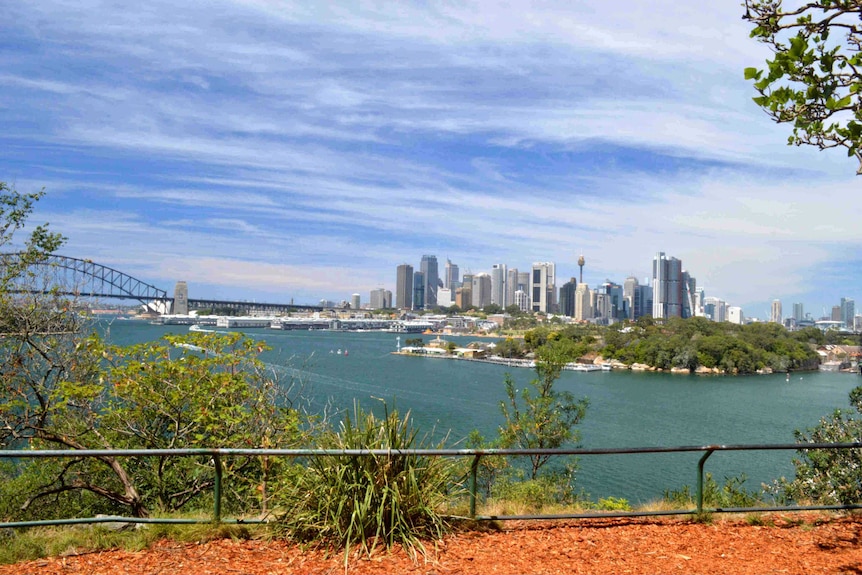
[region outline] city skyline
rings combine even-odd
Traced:
[[[437,254],[437,278],[444,278],[447,258],[458,265],[460,274],[489,273],[496,262],[526,273],[534,261],[556,262],[556,286],[579,274],[578,257],[585,254],[584,283],[650,277],[649,263],[659,250],[680,258],[705,290],[757,317],[768,317],[773,299],[783,300],[785,316],[797,301],[818,317],[845,297],[860,300],[859,182],[854,161],[843,154],[786,146],[789,128],[772,122],[750,99],[756,94],[742,70],[763,65],[770,52],[752,39],[738,3],[676,3],[472,2],[442,5],[405,1],[396,9],[362,3],[314,4],[261,0],[176,5],[160,0],[144,4],[10,0],[0,6],[2,41],[0,112],[0,178],[22,192],[47,191],[31,218],[69,237],[60,254],[90,259],[161,286],[185,280],[193,297],[307,302],[347,299],[380,288],[393,290],[392,268],[405,261],[420,270],[422,254]]]
[[[488,278],[488,299],[483,305],[471,292],[467,297],[475,308],[481,308],[490,303],[497,303],[493,294],[505,292],[503,307],[519,303],[513,296],[517,288],[526,290],[527,306],[521,310],[547,313],[548,301],[557,306],[557,314],[584,320],[582,288],[595,292],[610,282],[619,293],[613,297],[630,301],[635,318],[645,314],[659,319],[673,316],[688,317],[699,315],[708,309],[706,315],[715,320],[741,323],[743,319],[755,319],[759,321],[808,320],[839,320],[852,325],[855,314],[855,298],[844,297],[819,311],[807,308],[804,302],[773,299],[764,313],[746,309],[735,302],[726,300],[722,295],[709,292],[697,283],[697,278],[690,273],[682,261],[670,254],[658,252],[653,256],[651,276],[630,275],[623,279],[607,278],[593,285],[574,276],[557,276],[555,262],[533,262],[530,274],[519,274],[525,277],[519,282],[513,275],[518,276],[518,269],[505,263],[490,264],[489,271],[467,272],[469,290],[476,290],[476,277],[484,276]],[[441,290],[453,289],[447,301],[441,307],[448,307],[455,303],[454,285],[440,279]],[[401,285],[403,269],[413,269],[409,264],[400,264],[396,271],[396,282]],[[458,264],[446,257],[446,267],[458,270]],[[583,270],[585,259],[582,253],[578,261],[579,275]],[[542,295],[542,302],[537,304],[532,295]],[[414,305],[397,307],[416,310],[428,308],[418,308]],[[437,257],[425,254],[422,259]],[[501,281],[505,282],[504,287],[497,284]],[[513,280],[519,285],[511,286]]]

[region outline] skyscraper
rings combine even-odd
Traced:
[[[683,317],[683,302],[684,286],[681,261],[675,257],[667,258],[664,252],[658,252],[653,261],[653,297],[652,316],[656,319],[663,319],[673,317]]]
[[[506,264],[493,264],[491,271],[491,303],[498,305],[504,309],[508,304],[507,297],[507,284],[508,276]]]
[[[407,264],[402,264],[397,267],[396,289],[396,307],[399,309],[412,309],[413,295],[413,277],[414,273],[412,265]]]
[[[727,305],[725,301],[715,297],[706,297],[704,300],[704,314],[712,319],[712,321],[719,322],[727,321]]]
[[[793,303],[793,318],[797,323],[805,319],[804,308],[803,303]]]
[[[460,287],[459,270],[459,266],[447,259],[445,270],[445,287],[448,287],[454,293],[457,288]]]
[[[392,295],[390,291],[383,288],[378,288],[370,292],[369,304],[372,309],[383,309],[391,307],[391,301]]]
[[[437,301],[437,291],[439,282],[438,265],[436,256],[432,255],[423,255],[421,260],[420,269],[423,274],[424,280],[424,297],[423,301],[424,305],[423,309],[432,309],[436,307]]]
[[[781,324],[783,319],[782,310],[782,305],[780,299],[775,299],[772,303],[771,307],[770,322],[777,323]]]
[[[587,284],[581,283],[577,285],[575,292],[575,304],[574,319],[581,321],[591,320],[593,316],[592,299],[592,294]]]
[[[457,297],[458,292],[456,289],[456,304],[463,310],[465,310],[473,305],[473,274],[469,273],[465,273],[462,278],[462,287],[460,289],[461,298],[460,303]]]
[[[424,304],[426,300],[425,295],[426,281],[424,272],[419,271],[413,273],[413,310],[420,310],[425,309]]]
[[[537,262],[532,264],[532,274],[530,290],[533,312],[553,313],[556,302],[555,301],[556,292],[555,283],[555,264],[551,262]]]
[[[695,295],[697,290],[695,278],[691,277],[687,271],[682,270],[682,302],[681,317],[686,318],[697,315],[697,308],[695,304]]]
[[[491,275],[486,273],[477,273],[472,278],[472,305],[480,310],[492,303],[492,282]]]
[[[628,309],[628,318],[634,320],[642,316],[643,312],[640,306],[640,297],[636,300],[639,283],[636,277],[630,276],[624,281],[623,290],[623,296],[627,303]]]
[[[852,329],[854,324],[855,308],[855,303],[853,299],[847,298],[841,298],[840,302],[841,314],[841,321],[843,321],[845,325]]]
[[[518,303],[515,296],[516,292],[520,289],[518,279],[519,273],[517,268],[509,268],[507,275],[507,285],[506,287],[507,291],[506,300],[508,306]]]
[[[575,311],[576,307],[575,303],[576,293],[577,281],[573,276],[570,280],[561,286],[559,299],[560,311],[564,316],[571,317],[575,317]]]
[[[609,280],[606,280],[601,287],[600,292],[607,295],[609,299],[608,302],[609,308],[608,319],[614,321],[625,320],[628,316],[628,302],[624,297],[624,287]]]
[[[361,307],[361,297],[359,293],[354,293],[351,297],[350,306],[352,310],[359,310]]]
[[[653,290],[651,286],[647,285],[636,285],[634,293],[634,302],[633,319],[637,319],[644,316],[650,315],[653,307]]]
[[[597,290],[592,293],[592,316],[598,325],[608,325],[614,321],[613,314],[614,313],[610,294]]]

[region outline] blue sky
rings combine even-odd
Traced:
[[[187,280],[191,297],[307,302],[342,299],[380,287],[394,289],[396,265],[418,262],[426,252],[478,273],[499,262],[523,269],[535,261],[555,261],[560,279],[577,275],[577,257],[584,253],[586,283],[649,276],[656,251],[677,256],[708,294],[744,307],[746,315],[765,317],[772,299],[781,298],[788,314],[795,300],[817,315],[846,296],[860,301],[860,183],[854,162],[841,153],[786,146],[789,127],[775,125],[752,103],[753,89],[743,78],[744,67],[762,65],[769,52],[750,39],[737,2],[622,1],[616,2],[299,2],[256,0],[139,3],[81,0],[4,1],[0,6],[0,178],[22,191],[47,190],[32,221],[46,221],[69,238],[62,254],[92,259],[169,290],[178,279]]]

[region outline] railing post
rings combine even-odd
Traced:
[[[696,492],[697,513],[702,515],[703,509],[703,475],[704,465],[706,461],[712,454],[715,451],[709,448],[700,459],[698,463],[697,494]]]
[[[214,511],[213,522],[217,524],[221,522],[221,498],[222,476],[222,467],[219,454],[214,454],[213,458],[215,470],[215,477],[213,495],[214,493]]]
[[[475,520],[476,514],[477,484],[477,479],[478,467],[481,456],[481,453],[476,453],[471,465],[471,476],[470,499],[470,518]]]

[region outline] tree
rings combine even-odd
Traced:
[[[30,269],[31,265],[42,261],[61,246],[65,241],[64,236],[48,231],[48,224],[35,226],[16,257],[4,257],[0,266],[0,295],[4,300],[10,297],[9,291],[15,282],[32,273]],[[44,196],[44,190],[28,194],[20,193],[6,183],[0,180],[0,248],[6,249],[14,243],[16,232],[24,228],[36,202]]]
[[[575,428],[585,416],[588,405],[588,399],[575,400],[571,393],[557,391],[554,386],[565,364],[571,360],[571,339],[546,344],[537,353],[536,371],[537,375],[519,394],[510,375],[506,375],[504,380],[507,398],[500,405],[506,424],[500,428],[501,446],[508,448],[533,449],[557,449],[568,443],[576,444],[579,440],[579,434]],[[535,454],[530,456],[531,467],[530,472],[531,479],[536,479],[541,469],[552,456],[547,454]]]
[[[805,501],[826,505],[857,504],[862,502],[862,449],[850,449],[832,450],[799,448],[799,458],[794,460],[795,477],[792,481],[780,480],[774,487],[787,499],[798,502]],[[862,435],[862,419],[837,409],[830,417],[823,418],[816,427],[809,429],[807,433],[797,430],[795,434],[798,443],[848,443],[859,442]],[[849,395],[850,403],[858,413],[862,414],[862,385],[852,390]]]
[[[0,381],[5,400],[0,406],[0,440],[41,449],[136,449],[293,447],[300,434],[297,412],[292,409],[277,381],[256,356],[265,347],[239,334],[191,333],[125,348],[106,345],[95,335],[59,350],[43,350],[40,341],[28,347],[37,349],[19,355],[15,370],[7,370]],[[122,458],[106,455],[98,457],[39,462],[25,469],[25,473],[38,473],[40,482],[32,484],[21,505],[24,512],[37,500],[87,492],[126,509],[139,518],[149,515],[152,510],[175,511],[200,501],[203,494],[211,493],[215,474],[210,457],[167,458],[139,457]],[[267,485],[275,464],[265,459],[237,457],[224,460],[225,474],[232,479],[224,501],[235,508],[248,508],[252,499],[262,498],[261,507],[266,508]],[[39,360],[44,353],[57,367],[58,374]]]
[[[197,447],[280,447],[296,437],[297,415],[285,399],[274,374],[267,371],[256,356],[264,347],[238,335],[196,334],[128,348],[108,346],[93,332],[87,320],[74,311],[77,302],[61,295],[71,286],[54,286],[50,271],[41,277],[38,265],[65,240],[44,225],[35,227],[15,255],[0,262],[0,392],[0,446],[18,448],[91,449]],[[7,501],[15,499],[18,514],[30,514],[45,501],[52,505],[45,510],[55,518],[58,507],[73,513],[85,507],[108,511],[126,506],[135,516],[145,516],[154,508],[173,510],[198,500],[215,476],[209,459],[138,460],[104,455],[97,458],[26,461],[2,479],[15,478],[14,490],[0,489],[4,515],[11,507]],[[0,181],[0,247],[14,245],[15,234],[23,229],[42,193],[21,194]],[[225,500],[266,495],[267,461],[238,459],[224,463],[235,479]]]
[[[776,56],[763,69],[745,68],[745,78],[753,81],[759,95],[753,99],[776,122],[793,124],[793,132],[787,142],[792,145],[812,145],[822,149],[843,147],[860,162],[857,174],[862,174],[862,61],[860,53],[862,46],[862,2],[858,0],[817,0],[807,2],[796,8],[784,10],[782,0],[752,0],[746,2],[745,18],[755,24],[750,36],[770,47]]]

